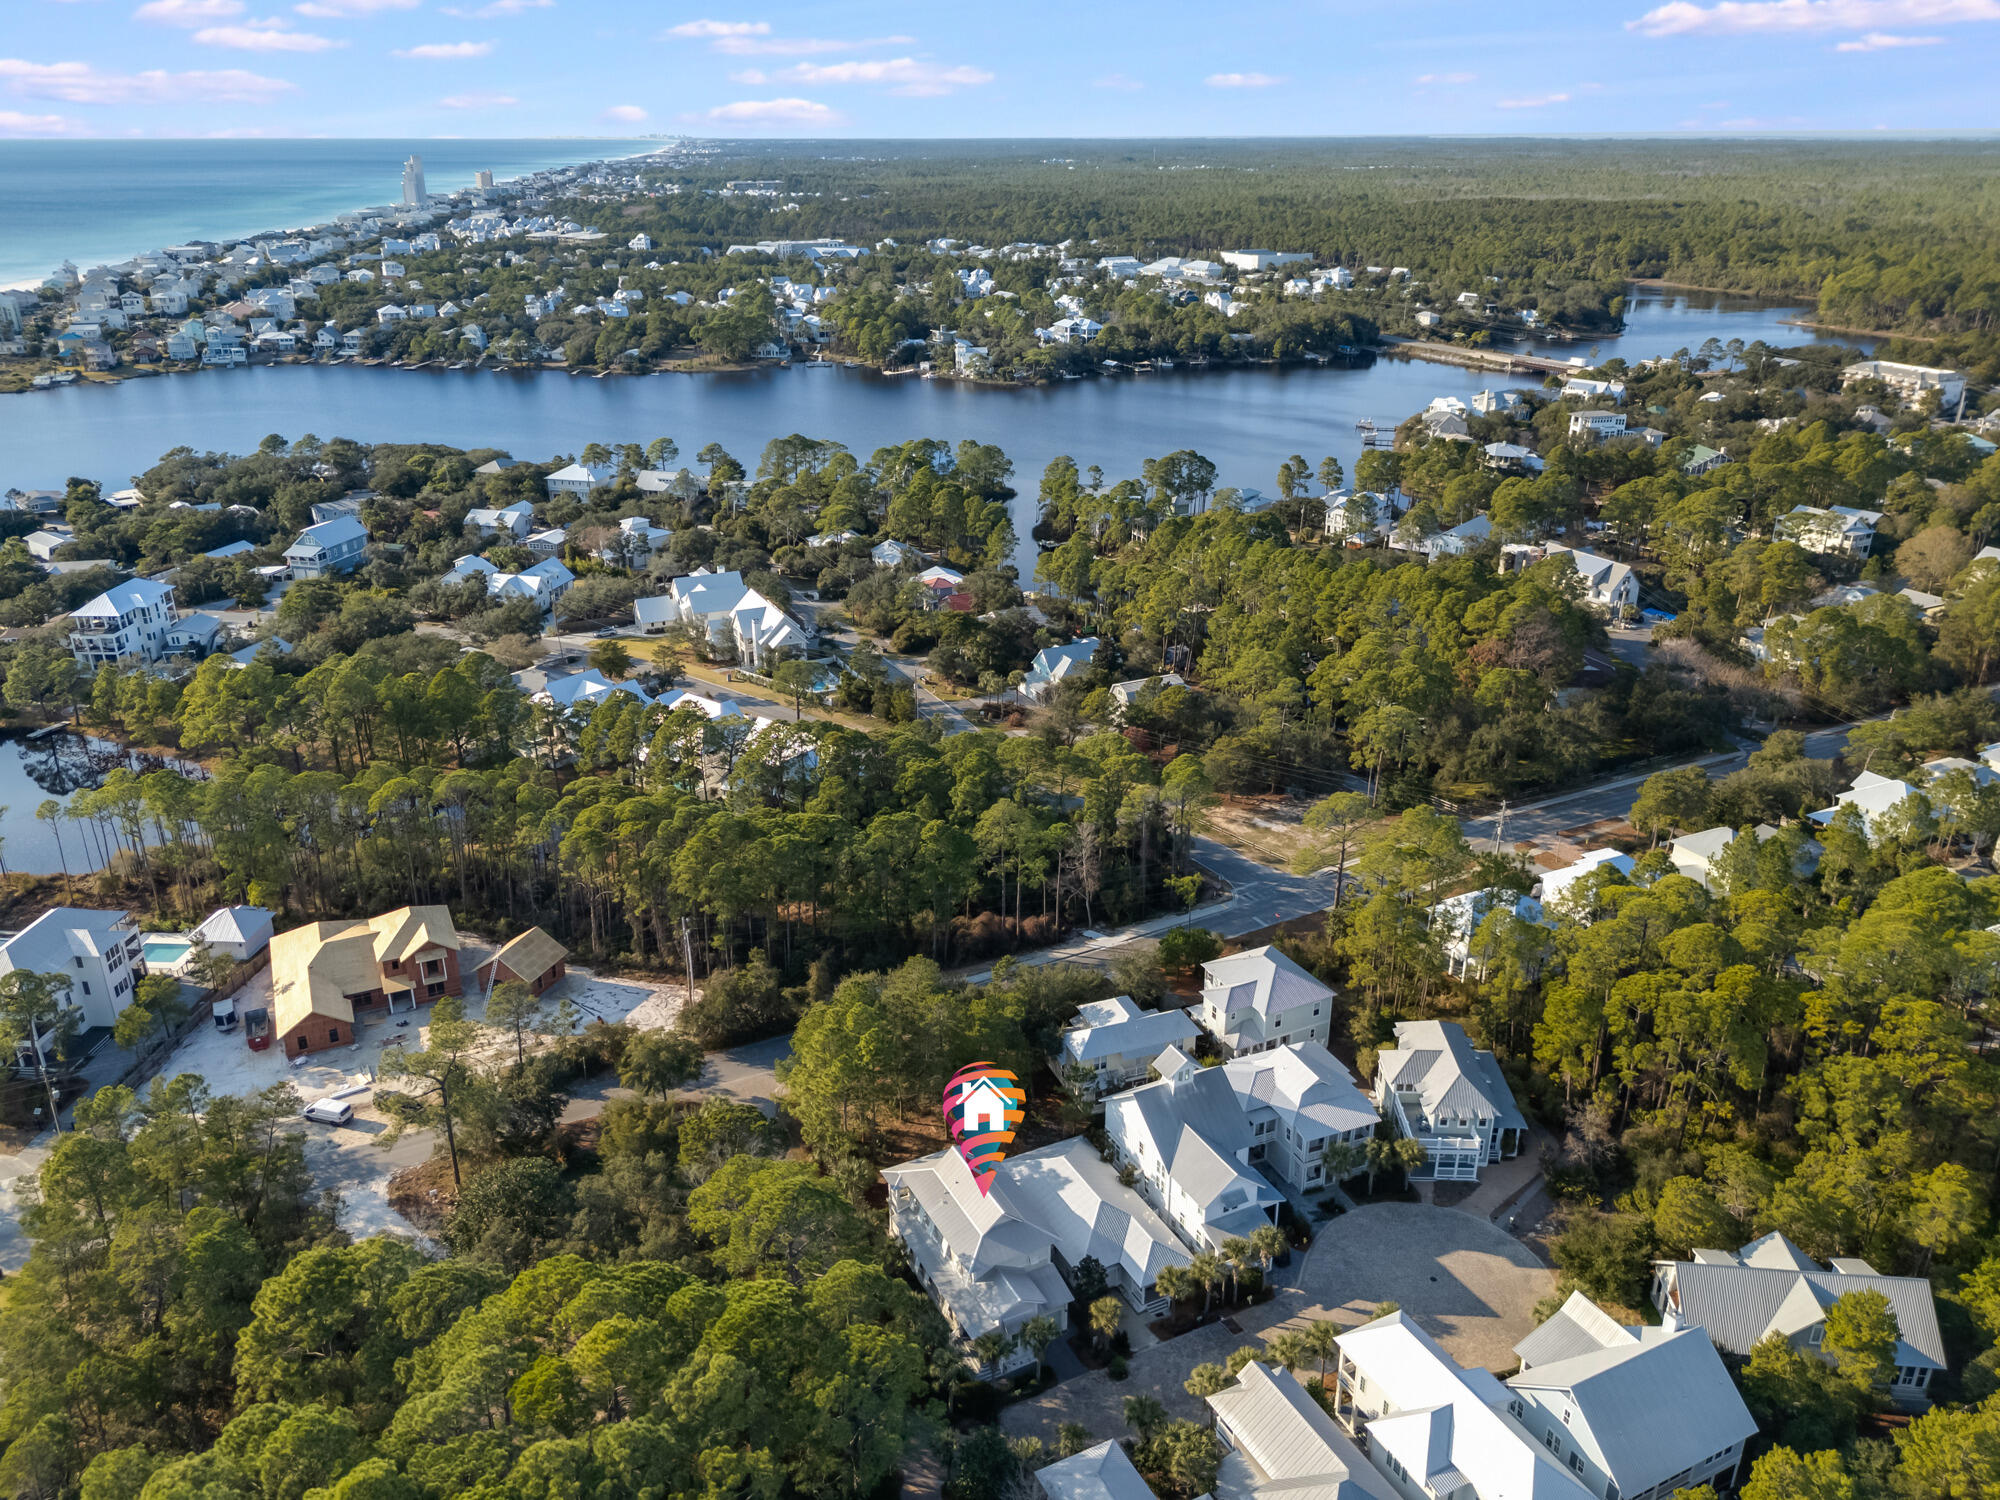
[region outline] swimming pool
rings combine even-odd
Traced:
[[[142,940],[142,955],[150,968],[170,968],[184,960],[192,945],[186,937],[172,934],[148,934]]]

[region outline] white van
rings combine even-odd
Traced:
[[[331,1125],[344,1125],[352,1120],[354,1113],[352,1106],[338,1099],[324,1098],[309,1103],[303,1110],[303,1117],[314,1122]]]

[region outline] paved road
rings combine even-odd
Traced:
[[[1509,809],[1504,832],[1508,843],[1543,840],[1566,829],[1628,812],[1643,781],[1660,770],[1679,767],[1655,767],[1652,771],[1616,779]],[[1849,730],[1846,725],[1810,733],[1806,737],[1806,754],[1816,758],[1832,758],[1844,752]],[[1740,749],[1678,763],[1703,766],[1712,779],[1719,779],[1747,765],[1750,750]],[[1495,817],[1489,816],[1462,820],[1462,828],[1469,841],[1490,847],[1495,834]]]

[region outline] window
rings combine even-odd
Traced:
[[[1518,1419],[1525,1416],[1525,1405],[1518,1397],[1509,1402],[1509,1413]]]
[[[330,1044],[337,1043],[340,1039],[339,1031],[337,1027],[328,1027],[328,1040]]]
[[[1824,1324],[1816,1324],[1810,1330],[1809,1339],[1810,1345],[1819,1346],[1822,1342],[1824,1335]]]
[[[444,994],[446,986],[443,980],[426,985],[426,995],[430,998],[435,998]]]
[[[1546,1447],[1553,1453],[1560,1454],[1562,1450],[1561,1438],[1552,1427],[1545,1432],[1542,1439]]]
[[[1569,1455],[1568,1464],[1571,1470],[1580,1475],[1584,1472],[1584,1467],[1583,1459],[1579,1453],[1573,1453]]]
[[[89,981],[84,981],[82,984],[82,988],[85,994],[88,995],[92,993],[91,987]]]

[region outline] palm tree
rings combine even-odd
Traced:
[[[1286,1329],[1268,1336],[1266,1343],[1266,1357],[1270,1362],[1280,1365],[1289,1371],[1295,1371],[1313,1357],[1306,1347],[1304,1330]]]
[[[1335,1139],[1329,1142],[1322,1152],[1321,1162],[1326,1180],[1331,1186],[1352,1176],[1366,1164],[1367,1151],[1360,1143]]]
[[[1036,1358],[1038,1376],[1045,1365],[1045,1351],[1060,1334],[1060,1327],[1052,1317],[1040,1314],[1024,1323],[1018,1336],[1019,1344],[1033,1352]]]
[[[1102,1339],[1107,1352],[1113,1336],[1117,1333],[1123,1318],[1124,1304],[1116,1295],[1105,1295],[1090,1304],[1088,1311],[1089,1324],[1093,1333]]]
[[[1156,1278],[1155,1285],[1156,1294],[1168,1300],[1170,1313],[1173,1304],[1191,1298],[1195,1290],[1195,1281],[1186,1267],[1175,1265],[1162,1266]]]
[[[1232,1379],[1222,1365],[1214,1363],[1204,1363],[1193,1366],[1183,1388],[1192,1396],[1203,1401],[1225,1388]],[[1210,1412],[1211,1426],[1216,1418],[1212,1406]]]
[[[1015,1345],[1016,1339],[1001,1329],[994,1329],[980,1335],[971,1342],[971,1348],[982,1369],[997,1369],[999,1363]]]
[[[1373,1196],[1377,1175],[1381,1172],[1389,1170],[1396,1165],[1395,1142],[1378,1137],[1370,1138],[1364,1149],[1364,1163],[1368,1179],[1368,1193]]]
[[[1391,1150],[1394,1165],[1401,1169],[1407,1187],[1413,1173],[1426,1165],[1430,1154],[1423,1142],[1413,1137],[1401,1137],[1392,1143]]]
[[[1169,1420],[1169,1414],[1163,1404],[1152,1396],[1142,1394],[1125,1397],[1122,1406],[1122,1413],[1126,1425],[1137,1433],[1142,1443],[1150,1440],[1154,1433]]]
[[[1187,1271],[1203,1289],[1204,1301],[1202,1312],[1204,1317],[1210,1309],[1215,1288],[1222,1283],[1224,1271],[1216,1255],[1210,1251],[1202,1251],[1193,1257]]]
[[[1249,1240],[1239,1237],[1232,1237],[1221,1246],[1220,1255],[1228,1271],[1231,1300],[1237,1300],[1240,1292],[1240,1274],[1257,1258],[1257,1254]]]
[[[1275,1225],[1266,1224],[1258,1227],[1249,1237],[1249,1243],[1259,1260],[1260,1268],[1268,1275],[1276,1258],[1286,1252],[1287,1244],[1283,1232]]]
[[[1321,1384],[1325,1385],[1326,1367],[1337,1351],[1336,1340],[1339,1333],[1338,1325],[1329,1319],[1313,1319],[1300,1332],[1301,1349],[1309,1356],[1318,1359]]]

